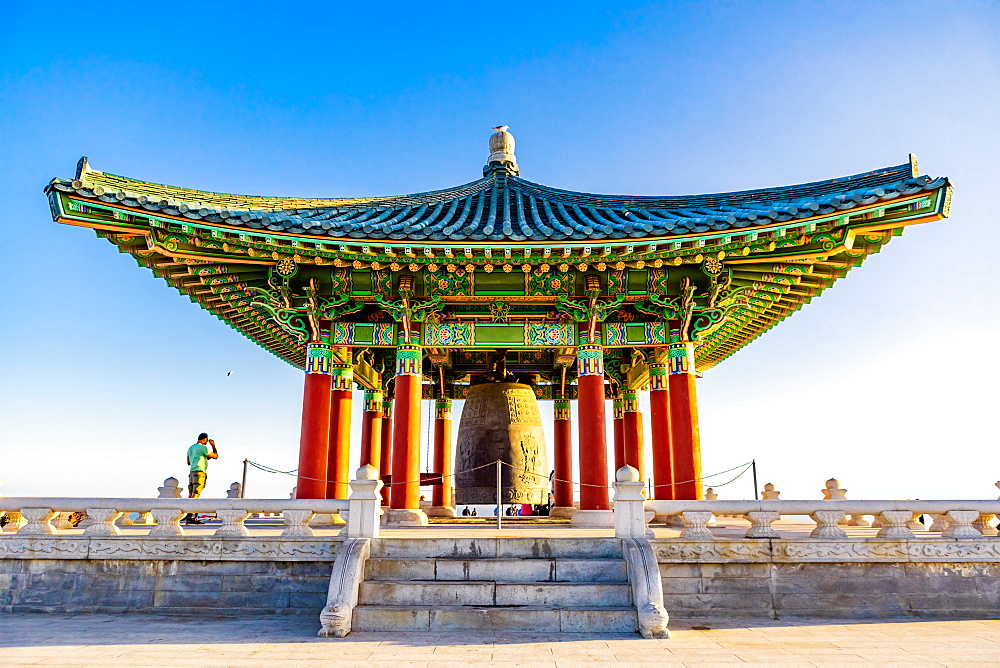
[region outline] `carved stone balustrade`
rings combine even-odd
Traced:
[[[93,521],[84,531],[84,535],[93,536],[108,536],[118,535],[122,534],[114,522],[124,513],[113,509],[105,508],[86,508],[86,516]]]
[[[771,526],[773,522],[778,520],[780,514],[776,511],[748,511],[746,516],[751,525],[745,536],[747,538],[761,539],[768,538],[780,538],[778,532]]]
[[[216,511],[217,516],[222,522],[222,526],[216,530],[214,535],[219,536],[250,536],[249,532],[244,523],[249,516],[249,512],[244,509],[240,508],[238,509],[221,509]]]
[[[979,513],[974,510],[952,510],[947,513],[947,517],[949,521],[949,525],[946,530],[942,533],[942,537],[954,539],[977,539],[982,537],[981,533],[973,527],[973,522],[979,519]]]
[[[844,520],[845,514],[843,510],[817,510],[811,516],[816,523],[816,528],[811,532],[810,537],[815,538],[819,538],[840,539],[847,538],[847,533],[838,525]]]
[[[686,520],[680,538],[688,540],[700,535],[705,540],[712,540],[701,531],[699,513],[709,513],[715,516],[743,517],[751,523],[746,538],[780,538],[779,532],[771,525],[781,517],[809,516],[817,524],[809,537],[844,541],[850,538],[843,526],[865,526],[867,522],[848,522],[847,517],[861,518],[868,515],[874,518],[873,527],[878,528],[877,535],[865,534],[851,540],[885,539],[908,540],[916,539],[912,530],[926,528],[916,518],[929,514],[935,523],[927,529],[931,532],[940,531],[943,538],[958,540],[993,538],[998,534],[991,522],[1000,513],[1000,500],[849,500],[843,497],[836,481],[831,479],[828,484],[829,500],[803,500],[719,501],[649,500],[645,506],[659,517],[677,517]],[[934,538],[921,530],[920,537]]]
[[[682,538],[693,540],[712,540],[714,537],[707,525],[712,520],[713,516],[711,512],[699,511],[688,511],[681,514],[685,527],[681,535]]]

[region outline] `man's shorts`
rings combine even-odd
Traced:
[[[189,482],[188,489],[190,498],[195,498],[199,497],[205,487],[207,476],[207,472],[191,471],[189,474]]]

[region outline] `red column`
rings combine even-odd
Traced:
[[[703,499],[700,439],[695,382],[694,343],[681,342],[672,331],[669,349],[669,382],[671,439],[674,474],[678,482],[675,494],[675,499]]]
[[[381,439],[380,464],[379,468],[381,476],[391,475],[392,467],[393,405],[393,398],[386,395],[382,402]],[[388,485],[384,485],[381,491],[382,501],[382,506],[388,506],[390,502],[390,494],[392,488]]]
[[[326,497],[327,455],[330,429],[331,347],[328,343],[308,343],[303,397],[298,474],[296,490],[296,499],[321,499]]]
[[[349,362],[337,362],[332,364],[332,379],[330,425],[330,434],[327,469],[327,498],[345,499],[349,497],[350,455],[350,437],[353,388],[353,365]]]
[[[419,345],[401,344],[397,348],[397,368],[394,393],[392,468],[393,481],[390,505],[392,509],[419,510],[419,446],[422,354]]]
[[[452,447],[452,400],[448,398],[439,398],[435,403],[434,444],[433,456],[434,462],[433,471],[442,474],[441,484],[432,488],[432,506],[439,508],[450,508],[454,506],[452,491],[454,484],[454,471]]]
[[[360,466],[371,465],[379,469],[381,465],[382,421],[383,416],[382,409],[383,396],[381,390],[366,390],[364,394],[364,402],[362,415],[361,436],[361,445]]]
[[[653,498],[660,500],[674,500],[674,478],[670,426],[670,403],[668,385],[668,366],[666,362],[653,362],[649,364],[650,382],[650,409],[653,474]]]
[[[570,401],[566,399],[556,399],[554,405],[554,507],[567,508],[574,507],[571,426]]]
[[[607,466],[604,375],[603,370],[603,348],[599,345],[580,345],[578,349],[578,398],[579,420],[580,474],[581,481],[580,510],[610,510],[609,481]]]
[[[625,439],[624,408],[623,410],[624,400],[620,397],[612,399],[613,413],[614,464],[615,472],[626,463],[625,452]]]
[[[643,483],[646,479],[645,474],[644,439],[642,414],[639,410],[638,391],[634,390],[624,390],[622,399],[623,403],[624,463],[635,468],[639,471],[639,478]]]

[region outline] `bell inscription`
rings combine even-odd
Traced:
[[[471,387],[464,406],[458,432],[456,470],[467,472],[456,475],[456,503],[461,504],[496,504],[496,467],[493,463],[499,460],[511,466],[501,466],[501,500],[505,503],[547,503],[549,487],[545,441],[535,394],[529,385],[510,382],[487,382]]]

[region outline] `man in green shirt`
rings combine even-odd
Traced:
[[[218,459],[218,454],[214,440],[209,439],[207,433],[200,433],[196,442],[187,449],[187,461],[190,467],[188,488],[189,492],[189,498],[198,498],[203,491],[207,478],[207,467],[209,459]],[[195,515],[190,514],[184,519],[189,524],[202,524]]]

